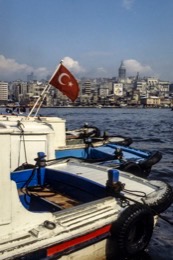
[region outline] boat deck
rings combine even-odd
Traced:
[[[26,189],[22,189],[22,182],[25,183],[22,179],[18,181],[19,187],[18,185],[20,199],[23,204],[29,211],[38,212],[47,211],[54,212],[70,208],[110,196],[110,194],[105,187],[109,179],[108,176],[108,172],[111,168],[83,163],[75,159],[76,160],[70,160],[58,162],[58,163],[49,165],[43,173],[45,175],[40,175],[43,182],[38,183],[38,177],[35,173],[34,179],[30,182],[30,186]],[[119,180],[125,187],[122,191],[127,197],[140,202],[142,198],[145,198],[147,194],[151,194],[159,189],[159,186],[152,184],[148,181],[137,177],[131,174],[120,171]],[[31,175],[28,169],[25,176],[26,180]],[[15,172],[14,174],[14,180],[15,178]]]
[[[74,159],[75,160],[71,159],[73,160],[70,160],[66,163],[59,163],[52,165],[51,164],[51,168],[64,172],[69,172],[74,175],[77,175],[84,178],[89,179],[94,182],[96,182],[101,185],[105,186],[108,179],[108,173],[107,173],[109,169],[112,169],[112,167],[107,167],[103,166],[84,163]],[[119,177],[119,181],[126,184],[125,185],[126,189],[131,190],[137,190],[142,192],[146,192],[148,194],[158,189],[155,185],[151,185],[147,180],[140,178],[132,174],[123,172],[119,170],[120,175]]]
[[[18,189],[19,195],[29,193],[32,199],[34,196],[35,200],[36,198],[42,200],[46,205],[46,203],[56,207],[56,210],[58,206],[59,210],[64,209],[70,208],[78,205],[82,203],[81,202],[76,200],[75,199],[68,196],[52,189],[51,187],[47,186],[43,187],[37,186],[33,187],[29,187],[27,191],[25,190],[27,189],[19,190]]]

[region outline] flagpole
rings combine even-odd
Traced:
[[[49,84],[47,87],[47,89],[44,94],[42,98],[41,97],[41,101],[38,107],[34,116],[35,118],[37,116],[38,112],[40,109],[41,105],[42,105],[45,98],[47,94],[51,87]]]
[[[56,73],[59,69],[63,62],[63,60],[61,60],[58,66],[57,67],[57,68],[54,72],[49,81],[50,82]]]
[[[48,86],[48,84],[43,90],[42,92],[36,101],[28,115],[27,118],[28,119],[37,105],[42,98],[42,97],[44,94]]]
[[[50,87],[48,84],[43,90],[39,97],[36,101],[30,112],[27,117],[27,119],[28,119],[34,110],[37,105],[39,101],[43,101],[40,103],[42,104],[45,97],[47,93],[45,93],[47,89],[47,92],[50,88]],[[49,81],[50,82],[53,77],[56,73],[63,61],[64,60],[61,60],[57,68],[52,76]],[[35,116],[36,116],[39,110],[41,105],[40,105],[35,114]]]

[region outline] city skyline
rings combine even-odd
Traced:
[[[171,0],[167,0],[166,4],[160,0],[147,0],[143,2],[135,0],[95,0],[85,2],[80,0],[67,1],[59,0],[32,0],[28,1],[18,0],[0,0],[1,23],[0,24],[1,39],[0,50],[0,80],[5,80],[26,79],[28,74],[33,72],[36,76],[38,80],[46,77],[54,72],[59,62],[63,59],[65,65],[73,72],[76,77],[114,77],[118,75],[118,69],[122,61],[123,61],[127,71],[127,76],[134,76],[138,73],[142,76],[155,76],[162,80],[166,80],[173,81],[172,69],[173,65],[173,55],[172,51],[173,39],[172,25],[173,19],[172,13],[173,3]]]

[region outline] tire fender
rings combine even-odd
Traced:
[[[147,246],[151,238],[153,231],[154,222],[154,218],[152,213],[149,209],[149,208],[142,205],[137,204],[133,204],[128,207],[124,210],[122,212],[119,217],[117,221],[113,223],[111,230],[111,234],[112,236],[115,240],[118,252],[120,255],[125,257],[134,255],[144,250]]]
[[[168,184],[162,181],[156,180],[151,180],[150,183],[158,188],[158,190],[153,192],[148,195],[147,194],[147,198],[143,200],[147,205],[148,206],[157,214],[161,213],[167,209],[173,202],[173,192],[172,187]]]
[[[150,168],[154,165],[158,163],[161,159],[162,158],[162,154],[158,151],[156,152],[151,154],[151,156],[147,159],[139,162],[139,164],[142,166],[140,167],[146,168]]]
[[[125,163],[125,164],[121,166],[121,170],[126,171],[124,172],[128,172],[140,177],[144,177],[146,175],[144,175],[141,167],[139,166],[141,165],[139,165],[134,162],[129,162]]]

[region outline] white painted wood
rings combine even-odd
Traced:
[[[11,200],[12,196],[11,183],[9,175],[10,175],[10,159],[9,161],[10,155],[10,132],[6,134],[1,134],[1,129],[0,132],[0,157],[1,155],[0,164],[0,207],[1,211],[0,218],[0,226],[3,225],[5,226],[11,222],[11,214],[12,214],[11,210],[12,202]]]
[[[48,160],[55,158],[55,150],[57,147],[61,147],[65,145],[66,141],[65,130],[65,120],[60,118],[50,117],[43,117],[39,119],[30,117],[30,118],[23,117],[17,116],[4,116],[0,115],[0,128],[1,134],[6,133],[10,131],[11,140],[9,140],[10,144],[9,150],[11,151],[9,156],[10,160],[10,169],[13,170],[22,164],[26,162],[31,164],[35,164],[34,158],[36,158],[39,151],[44,152],[46,155]]]

